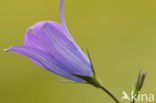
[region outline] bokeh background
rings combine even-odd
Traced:
[[[65,19],[72,36],[81,47],[89,49],[94,64],[94,68],[106,87],[116,95],[120,99],[122,96],[122,91],[124,90],[128,93],[130,93],[138,70],[142,70],[147,72],[147,77],[143,88],[142,93],[151,93],[156,94],[156,89],[155,91],[156,84],[155,80],[156,76],[156,14],[156,0],[65,0]],[[18,54],[12,53],[6,53],[2,50],[14,45],[22,45],[25,32],[27,28],[37,22],[45,20],[52,20],[60,23],[59,16],[59,6],[60,0],[0,0],[0,72],[0,103],[113,103],[112,99],[102,91],[91,86],[82,84],[66,83],[61,82],[64,78],[59,77],[45,70],[33,63],[27,58]]]

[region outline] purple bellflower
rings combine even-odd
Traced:
[[[6,52],[11,51],[25,56],[31,59],[31,61],[40,66],[51,72],[52,72],[60,76],[68,79],[75,82],[81,83],[85,83],[90,84],[94,86],[103,90],[117,102],[115,103],[119,103],[115,96],[114,96],[105,88],[103,86],[97,79],[94,71],[91,59],[88,52],[87,51],[88,55],[87,57],[84,52],[82,50],[76,43],[71,36],[67,28],[64,18],[63,6],[63,2],[65,1],[61,0],[60,7],[60,14],[61,24],[51,21],[44,21],[37,23],[32,26],[28,28],[24,38],[24,45],[20,46],[13,46],[8,49],[5,50]]]
[[[49,71],[54,73],[58,75],[73,81],[81,83],[86,83],[91,82],[91,79],[95,76],[92,65],[91,61],[89,59],[84,53],[81,49],[76,43],[71,36],[67,28],[64,18],[63,7],[63,2],[65,1],[61,0],[60,7],[60,14],[61,24],[51,21],[44,21],[37,23],[30,27],[28,29],[25,35],[24,40],[24,45],[22,46],[14,46],[10,48],[5,50],[6,51],[11,51],[25,56],[31,59],[33,62]],[[93,84],[97,84],[99,83],[95,83]]]

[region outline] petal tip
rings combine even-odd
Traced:
[[[4,52],[8,52],[12,50],[11,49],[15,46],[12,46],[6,49],[4,49]]]
[[[4,49],[4,52],[8,52],[10,48],[6,49]]]

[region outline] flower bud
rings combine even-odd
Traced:
[[[137,78],[137,79],[134,89],[134,93],[138,94],[138,92],[140,92],[142,88],[146,75],[146,73],[142,71],[139,71]]]

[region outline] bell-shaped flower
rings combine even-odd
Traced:
[[[88,81],[92,81],[93,78],[95,74],[94,73],[91,61],[90,60],[76,43],[71,36],[69,32],[65,23],[63,11],[63,0],[61,0],[60,7],[60,14],[61,24],[51,21],[44,21],[37,23],[32,26],[28,28],[24,38],[24,45],[20,46],[14,46],[7,49],[4,51],[11,51],[26,56],[31,59],[31,61],[44,68],[51,72],[52,72],[58,75],[73,81],[78,82],[86,83]]]
[[[88,52],[87,51],[88,55],[87,57],[84,52],[82,50],[76,43],[71,36],[69,32],[65,23],[63,9],[63,0],[61,0],[60,7],[60,14],[61,24],[51,21],[44,21],[37,23],[32,26],[28,28],[24,38],[24,45],[20,46],[14,46],[7,49],[4,51],[11,51],[25,56],[29,58],[36,64],[44,68],[49,71],[54,73],[62,77],[66,78],[75,82],[84,83],[90,84],[98,88],[100,88],[104,91],[117,103],[119,103],[119,102],[113,94],[109,91],[97,80],[93,67],[91,59]]]

